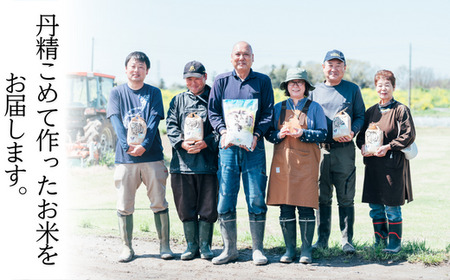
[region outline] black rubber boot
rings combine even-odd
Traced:
[[[264,235],[266,218],[265,214],[256,215],[252,214],[249,214],[250,229],[252,238],[252,257],[254,265],[262,265],[267,264],[268,260],[264,255],[263,246]]]
[[[313,245],[313,249],[323,249],[328,248],[328,242],[331,231],[331,216],[332,210],[331,206],[320,205],[319,207],[319,211],[317,211],[317,221],[318,225],[317,229],[318,233],[318,238],[317,242]]]
[[[211,250],[211,246],[213,233],[213,228],[214,224],[203,221],[199,221],[199,236],[200,254],[202,259],[211,259],[215,256]]]
[[[341,242],[344,253],[349,254],[355,253],[355,249],[352,243],[353,234],[354,216],[354,207],[352,206],[350,207],[339,207],[339,211],[340,227],[342,238]]]
[[[160,258],[166,260],[173,259],[174,255],[170,248],[170,225],[169,218],[168,209],[157,213],[154,213],[155,222],[155,226],[157,230],[159,241],[160,239]]]
[[[236,213],[235,212],[226,214],[222,215],[219,215],[219,220],[220,228],[224,246],[222,253],[218,256],[212,259],[212,263],[217,265],[221,264],[225,264],[232,261],[237,260],[239,256],[239,252],[237,250],[237,243],[236,245],[237,238],[236,217]]]
[[[188,222],[183,222],[183,225],[187,247],[185,251],[181,256],[181,260],[191,260],[195,258],[198,254],[199,252],[199,245],[198,240],[199,238],[198,225],[197,221],[186,221]]]
[[[125,216],[118,213],[117,212],[118,217],[119,231],[121,236],[123,247],[123,248],[118,260],[120,262],[127,262],[131,261],[134,257],[134,251],[132,248],[132,244],[133,222],[133,215],[127,215]]]
[[[296,220],[295,218],[293,219],[280,219],[280,224],[282,231],[286,247],[286,253],[280,258],[280,262],[285,263],[290,263],[294,261],[296,257]]]
[[[398,222],[393,222],[389,221],[389,240],[387,248],[382,251],[385,252],[393,254],[400,252],[401,248],[402,228],[402,221]]]
[[[388,227],[387,220],[385,219],[381,219],[379,220],[373,220],[373,224],[375,240],[374,246],[375,248],[381,246],[385,248],[387,244],[388,232]]]
[[[304,219],[306,220],[301,220],[299,221],[301,236],[302,243],[301,248],[301,253],[299,262],[304,264],[308,264],[312,263],[312,241],[314,236],[315,226],[315,221],[314,219],[310,220]]]

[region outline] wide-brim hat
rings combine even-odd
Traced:
[[[310,86],[309,90],[314,90],[315,88],[310,81],[309,81],[307,72],[305,69],[299,68],[291,68],[287,70],[286,77],[285,81],[281,82],[280,85],[281,90],[285,90],[288,82],[294,80],[299,80],[297,79],[303,80]]]

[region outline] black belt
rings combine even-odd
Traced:
[[[329,151],[334,148],[340,148],[345,147],[351,143],[351,141],[349,142],[342,142],[324,143],[320,143],[320,147],[328,151]]]

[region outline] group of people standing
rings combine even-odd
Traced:
[[[212,259],[212,264],[224,264],[238,259],[237,240],[236,207],[241,178],[246,200],[252,241],[252,258],[255,265],[267,264],[263,249],[267,205],[280,206],[279,220],[286,246],[286,252],[279,261],[287,263],[296,260],[297,234],[297,209],[302,244],[299,263],[312,263],[312,248],[327,248],[331,229],[333,186],[336,191],[343,252],[353,253],[354,200],[356,175],[354,138],[364,157],[365,171],[363,202],[369,203],[376,245],[385,247],[386,252],[398,252],[401,247],[402,221],[400,205],[412,200],[409,164],[401,150],[411,144],[416,136],[409,108],[394,99],[395,78],[392,72],[385,70],[377,72],[374,82],[381,101],[366,111],[359,87],[343,78],[346,68],[346,61],[342,52],[334,50],[327,53],[323,62],[324,82],[313,86],[305,69],[295,68],[289,69],[285,80],[279,85],[288,98],[275,105],[271,80],[268,76],[251,70],[254,59],[252,47],[246,42],[238,42],[232,47],[231,60],[234,70],[217,76],[211,89],[206,83],[207,75],[204,65],[197,61],[187,62],[183,74],[188,90],[175,96],[171,101],[166,120],[168,137],[172,147],[172,159],[170,165],[171,183],[176,209],[183,226],[187,247],[181,255],[181,260],[189,260],[199,256],[204,259]],[[143,52],[133,52],[127,57],[124,65],[129,82],[112,89],[107,112],[117,134],[116,167],[114,178],[118,194],[117,211],[123,249],[118,261],[127,262],[134,258],[132,243],[134,200],[137,188],[144,182],[154,215],[160,244],[161,259],[170,259],[174,257],[169,245],[169,220],[165,189],[168,172],[164,165],[161,141],[158,129],[159,122],[164,118],[161,91],[143,82],[151,65],[148,57]],[[258,106],[254,121],[252,147],[229,144],[225,141],[227,133],[223,101],[231,99],[256,99]],[[127,126],[137,114],[148,124],[146,134],[142,144],[127,144]],[[371,123],[377,123],[384,133],[383,145],[374,153],[366,153],[364,133]],[[351,135],[333,139],[332,121],[337,113],[344,110],[351,117]],[[203,122],[203,140],[186,140],[184,128],[187,117],[195,113]],[[223,242],[223,251],[216,258],[211,250],[214,223],[218,220]],[[266,173],[264,138],[275,146],[269,178]],[[312,244],[317,221],[318,242]]]

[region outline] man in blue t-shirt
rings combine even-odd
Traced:
[[[118,262],[127,262],[133,260],[134,252],[132,248],[133,216],[136,191],[142,182],[146,187],[151,209],[154,213],[156,227],[160,241],[160,253],[162,259],[172,259],[173,255],[169,245],[169,227],[168,204],[165,198],[168,172],[164,164],[161,140],[158,128],[160,120],[164,118],[164,112],[161,91],[157,88],[143,82],[150,67],[150,62],[147,56],[141,52],[133,52],[128,55],[125,61],[125,68],[128,82],[112,89],[108,103],[107,116],[111,121],[117,136],[116,155],[115,159],[116,167],[114,177],[115,185],[118,192],[117,213],[119,220],[119,230],[124,246]],[[136,140],[135,132],[140,135]],[[143,120],[140,124],[137,120]],[[129,132],[129,127],[133,127]]]

